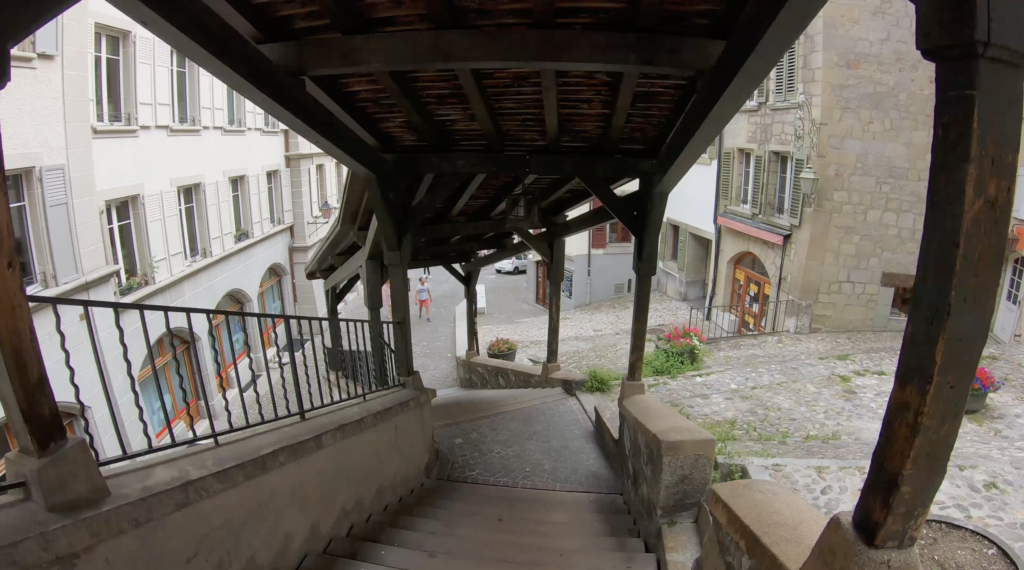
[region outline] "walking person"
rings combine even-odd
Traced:
[[[430,316],[430,305],[432,301],[432,295],[425,277],[420,277],[418,285],[416,289],[417,302],[419,307],[419,318],[422,318],[424,308],[426,308],[427,318],[427,322],[432,322]]]
[[[423,276],[428,279],[431,277],[430,268],[428,267],[424,267],[423,270]]]

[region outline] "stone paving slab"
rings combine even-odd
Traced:
[[[595,433],[578,402],[571,397],[506,412],[435,430],[435,439],[454,461],[447,480],[454,481],[524,488],[582,492],[621,493],[621,482],[599,448]]]

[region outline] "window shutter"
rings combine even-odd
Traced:
[[[806,154],[802,153],[797,153],[793,155],[793,170],[792,191],[788,213],[789,221],[795,225],[799,225],[803,206],[803,195],[801,186],[800,175],[806,166],[807,160]]]
[[[262,109],[254,105],[255,123],[254,127],[260,129],[264,128],[264,114]]]
[[[136,89],[137,113],[137,122],[139,126],[152,126],[154,122],[154,91],[153,87],[154,75],[154,68],[153,64],[154,52],[153,39],[146,36],[137,36],[136,41],[135,57],[136,65]]]
[[[91,117],[91,122],[97,122],[98,118],[96,115],[96,100],[95,93],[96,89],[95,78],[96,71],[95,66],[95,25],[93,21],[89,19],[86,30],[87,36],[88,63],[89,99],[90,103],[89,110]]]
[[[722,155],[719,165],[719,211],[724,210],[727,206],[731,205],[731,199],[733,188],[733,176],[735,153],[735,149],[729,148],[723,148]]]
[[[319,209],[318,194],[318,187],[319,183],[316,165],[308,167],[308,173],[310,206],[310,210],[305,218],[311,219]]]
[[[229,180],[223,179],[216,182],[216,186],[219,199],[220,226],[223,238],[222,245],[225,251],[234,246],[234,230],[233,207]]]
[[[158,282],[171,275],[168,264],[164,226],[165,222],[162,211],[160,193],[151,193],[144,196],[147,233],[150,258],[155,268],[154,279]]]
[[[271,227],[271,223],[269,209],[268,189],[266,181],[266,172],[254,176],[258,178],[259,202],[261,214],[262,225],[263,231],[269,231]]]
[[[250,215],[250,224],[252,232],[252,237],[262,235],[263,231],[259,185],[257,179],[259,175],[250,175],[245,178],[248,191]]]
[[[184,248],[182,240],[183,236],[182,224],[178,207],[178,192],[175,188],[161,192],[164,213],[166,241],[169,266],[169,273],[173,275],[179,273],[184,267]]]
[[[769,78],[767,77],[759,84],[755,93],[755,101],[758,103],[763,103],[767,102],[768,96],[768,87]]]
[[[284,223],[288,224],[294,221],[292,200],[291,177],[291,168],[286,168],[280,171],[281,199],[283,206],[283,213]]]
[[[258,127],[257,126],[254,119],[254,106],[251,101],[245,100],[244,105],[246,127],[250,129]]]
[[[156,37],[154,51],[154,98],[156,111],[155,124],[159,126],[166,126],[170,124],[172,112],[171,107],[171,81],[170,58],[170,47]]]
[[[217,255],[225,250],[221,227],[221,219],[218,206],[219,201],[218,190],[218,183],[215,181],[206,186],[204,183],[204,191],[206,207],[206,216],[211,253],[213,255]]]
[[[46,226],[51,248],[52,266],[57,286],[76,280],[81,277],[75,253],[72,208],[65,164],[42,167],[42,178],[46,207]]]
[[[632,234],[628,230],[625,225],[620,222],[618,225],[620,232],[619,231],[620,238],[619,243],[630,243],[632,240]]]
[[[213,127],[223,127],[225,123],[225,103],[226,89],[223,83],[219,81],[216,77],[212,77],[211,85],[213,102]]]
[[[707,155],[710,160],[717,160],[717,155],[718,144],[719,138],[716,136],[709,147],[707,151]]]
[[[753,152],[753,166],[751,174],[753,179],[752,182],[753,186],[750,198],[750,209],[755,214],[759,214],[761,211],[762,198],[764,186],[765,168],[765,151],[761,150]]]
[[[187,103],[188,105],[188,126],[201,126],[200,102],[201,82],[198,65],[187,59],[186,64],[188,83]]]
[[[594,249],[604,249],[607,245],[607,224],[603,224],[596,227],[591,230],[591,247]]]
[[[659,241],[659,259],[662,261],[667,261],[670,256],[667,242],[668,236],[668,224],[664,221],[661,226],[661,231]]]
[[[213,80],[212,75],[202,68],[199,68],[199,82],[200,120],[201,125],[205,127],[209,127],[213,125],[213,103],[212,84]]]
[[[333,203],[336,207],[340,205],[342,196],[344,195],[346,176],[346,169],[341,163],[335,163],[336,177],[336,189],[333,198]]]
[[[686,255],[687,231],[683,226],[678,228],[677,256],[676,263],[678,272],[684,271],[685,265]]]
[[[785,62],[785,101],[797,101],[797,44],[795,43],[786,53],[784,58]]]
[[[59,17],[51,21],[35,32],[35,53],[45,55],[59,55]]]

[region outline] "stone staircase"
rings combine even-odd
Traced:
[[[625,570],[657,570],[656,556],[647,552],[621,495],[546,491],[428,480],[424,486],[393,509],[351,531],[348,536],[332,539],[324,554],[307,555],[298,570],[374,570],[395,569],[418,570]]]

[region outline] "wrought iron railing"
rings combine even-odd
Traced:
[[[790,300],[776,300],[767,302],[706,307],[693,305],[689,310],[687,326],[698,328],[707,339],[718,339],[749,335],[765,334],[793,330],[795,317]]]
[[[370,321],[71,299],[28,295],[29,302],[49,305],[53,326],[50,330],[36,322],[50,381],[58,400],[73,400],[79,409],[80,429],[100,465],[108,465],[211,440],[290,418],[307,418],[305,414],[401,386],[393,347],[394,322],[384,321],[376,331]]]

